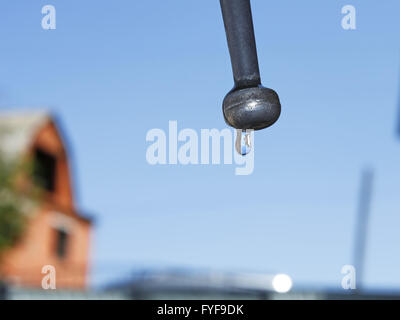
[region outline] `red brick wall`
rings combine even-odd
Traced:
[[[56,270],[56,288],[84,288],[86,284],[89,250],[91,224],[88,220],[81,217],[76,211],[73,200],[73,193],[69,170],[67,154],[59,134],[53,122],[49,121],[33,138],[31,147],[27,151],[28,156],[35,147],[39,147],[57,158],[55,192],[45,193],[28,214],[26,230],[21,240],[16,246],[5,253],[0,270],[10,281],[23,286],[40,287],[42,279],[45,275],[41,273],[43,266],[48,265],[54,266]],[[57,234],[56,230],[60,228],[65,229],[68,235],[66,255],[61,259],[56,252]]]

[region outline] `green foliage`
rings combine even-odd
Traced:
[[[9,247],[16,243],[23,230],[24,225],[24,221],[22,216],[18,209],[17,205],[10,203],[1,203],[0,206],[0,253]]]
[[[23,202],[22,197],[15,188],[15,180],[16,176],[19,171],[19,165],[10,161],[6,161],[3,155],[0,152],[0,254],[6,249],[14,245],[21,235],[24,228],[24,217],[22,208]]]

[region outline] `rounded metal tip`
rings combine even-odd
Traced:
[[[260,86],[254,87],[239,89],[235,89],[227,94],[223,102],[223,112],[226,123],[231,126],[237,129],[250,129],[259,130],[270,126],[278,120],[281,112],[281,107],[278,95],[274,90]]]

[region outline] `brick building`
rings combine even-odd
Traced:
[[[33,175],[29,177],[40,188],[40,197],[24,210],[27,217],[26,227],[23,236],[14,247],[6,251],[1,260],[0,271],[3,276],[8,282],[18,286],[27,287],[41,287],[43,277],[42,268],[47,265],[54,266],[56,271],[56,281],[57,289],[83,289],[87,281],[87,277],[91,224],[91,220],[80,213],[75,206],[73,185],[68,154],[64,138],[56,120],[49,114],[45,112],[23,112],[19,113],[0,113],[0,131],[1,135],[0,146],[3,155],[12,159],[17,159],[22,157],[33,160],[34,166]]]

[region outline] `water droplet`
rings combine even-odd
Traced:
[[[236,150],[239,154],[243,156],[248,154],[251,150],[252,146],[251,145],[251,132],[250,130],[246,131],[246,130],[237,129],[237,135],[235,145]]]

